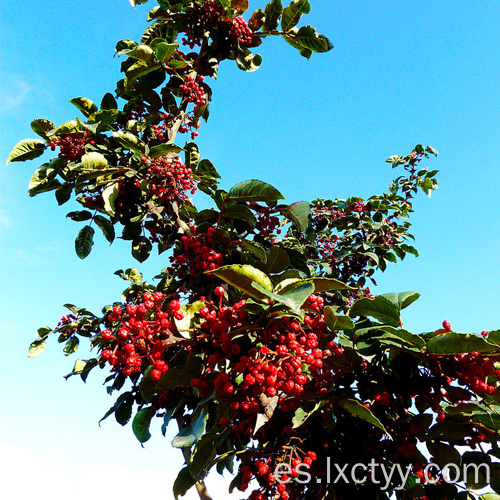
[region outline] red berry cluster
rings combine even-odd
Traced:
[[[243,18],[240,16],[233,19],[233,23],[231,28],[229,34],[237,39],[238,43],[242,45],[251,45],[253,38],[253,33],[246,22]]]
[[[171,158],[165,156],[157,158],[148,159],[149,167],[147,170],[151,194],[158,198],[162,204],[169,203],[179,198],[184,200],[188,198],[186,191],[190,191],[193,195],[196,190],[195,183],[191,175],[192,170],[185,165],[177,158]]]
[[[181,279],[186,279],[190,277],[199,278],[207,271],[212,271],[221,266],[223,261],[223,255],[214,249],[215,228],[211,227],[207,229],[206,233],[197,234],[193,226],[191,236],[184,235],[181,239],[181,243],[174,249],[173,254],[170,258],[171,266],[168,271],[171,275],[175,271],[177,276]]]
[[[112,367],[112,371],[128,376],[145,370],[147,366],[152,366],[151,378],[156,381],[169,369],[163,358],[167,346],[163,341],[167,340],[175,328],[173,318],[182,319],[185,315],[180,309],[180,304],[178,300],[171,300],[166,308],[165,297],[160,291],[153,294],[145,293],[137,304],[128,304],[124,309],[119,305],[114,306],[111,313],[106,317],[111,329],[102,330],[101,358],[109,363]]]
[[[271,209],[266,206],[261,206],[255,202],[250,202],[248,206],[254,207],[256,211],[257,224],[256,228],[263,237],[267,237],[273,234],[280,223],[280,219],[276,216],[271,214]],[[275,233],[280,234],[281,230],[278,229]]]
[[[206,96],[205,91],[200,84],[204,80],[204,76],[197,76],[196,78],[192,76],[188,76],[184,84],[179,85],[179,87],[182,92],[184,101],[195,103],[197,106],[206,104]]]
[[[59,156],[71,161],[79,161],[85,152],[85,148],[86,144],[95,145],[95,143],[88,135],[76,134],[69,134],[61,137],[56,136],[52,137],[49,143],[51,150],[55,151],[57,145],[60,149]]]
[[[297,446],[281,450],[269,457],[260,457],[258,453],[254,455],[253,462],[254,468],[256,469],[255,474],[261,484],[265,484],[252,492],[248,500],[266,500],[269,498],[277,498],[281,500],[287,500],[290,498],[289,487],[294,485],[293,480],[298,477],[301,471],[301,467],[305,466],[302,472],[309,469],[317,459],[317,454],[313,451],[309,451],[305,452]],[[244,488],[239,488],[245,490],[248,485],[243,481]],[[245,475],[245,473],[242,466],[241,472]],[[246,469],[251,472],[250,466]],[[252,476],[248,475],[244,479]]]

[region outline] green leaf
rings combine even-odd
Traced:
[[[101,111],[104,110],[116,110],[118,109],[118,105],[116,100],[114,96],[110,93],[106,93],[102,99],[100,107]]]
[[[150,241],[146,237],[142,236],[141,237],[134,239],[132,243],[132,254],[135,259],[142,263],[148,258],[152,249],[152,245]]]
[[[116,109],[105,109],[92,114],[88,119],[88,124],[94,124],[103,123],[109,125],[115,121],[120,114],[120,112]]]
[[[179,387],[189,387],[192,379],[200,377],[203,363],[201,357],[193,356],[183,364],[179,364],[170,369],[165,373],[161,377],[157,387],[158,391],[161,391],[167,389]]]
[[[195,477],[197,473],[203,472],[215,458],[217,454],[217,442],[219,437],[218,433],[214,430],[206,434],[197,442],[194,452],[191,457],[191,472]]]
[[[90,100],[86,98],[82,97],[77,97],[70,100],[69,102],[77,107],[81,112],[87,118],[92,114],[98,111],[97,106]]]
[[[184,317],[180,320],[174,318],[175,323],[179,334],[186,338],[190,338],[193,325],[193,320],[198,312],[207,304],[203,301],[196,301],[192,303],[181,306],[181,310],[184,314]]]
[[[116,53],[118,56],[122,55],[126,55],[133,58],[147,63],[153,60],[155,54],[152,48],[147,45],[143,44],[139,44],[132,48],[124,49]]]
[[[252,286],[268,297],[288,307],[297,314],[300,314],[301,307],[307,299],[314,291],[314,285],[311,283],[305,283],[300,286],[295,288],[290,291],[283,294],[278,294],[268,291],[257,283],[253,283]]]
[[[442,354],[451,355],[472,352],[489,353],[498,352],[500,351],[499,347],[489,343],[480,336],[473,334],[466,334],[451,332],[439,334],[429,340],[427,344],[427,354]]]
[[[289,34],[294,32],[298,30],[294,27],[291,31],[283,35],[284,40],[288,43],[293,47],[298,50],[300,54],[304,57],[309,60],[312,54],[311,50],[306,48],[297,42],[294,37]]]
[[[293,222],[298,231],[303,233],[307,230],[309,223],[309,215],[311,211],[309,203],[305,201],[300,201],[290,205],[286,208],[282,210],[283,215]]]
[[[101,153],[97,152],[90,152],[83,155],[81,159],[82,167],[88,170],[101,170],[107,168],[109,164],[105,157]]]
[[[351,318],[358,316],[369,316],[374,318],[383,323],[393,326],[400,326],[400,322],[399,307],[394,304],[393,302],[382,296],[378,296],[373,299],[367,298],[362,298],[355,302],[348,312],[348,314]]]
[[[301,18],[302,14],[309,14],[311,7],[308,0],[293,0],[288,6],[284,8],[281,21],[281,26],[283,31],[288,31],[297,25]]]
[[[132,415],[133,404],[134,402],[134,397],[128,393],[127,397],[116,407],[115,412],[115,419],[120,425],[125,426],[129,421]]]
[[[180,448],[189,447],[196,443],[200,439],[204,432],[207,419],[208,419],[208,413],[206,409],[202,408],[199,414],[195,420],[190,425],[183,428],[179,433],[172,441],[172,446],[176,448]]]
[[[249,251],[261,261],[266,264],[267,258],[266,252],[263,246],[251,240],[247,240],[243,239],[244,240],[240,240],[238,244],[244,249]]]
[[[266,251],[266,259],[265,272],[269,274],[275,274],[280,273],[286,269],[290,264],[290,260],[288,254],[283,250],[273,245],[269,250]]]
[[[132,427],[134,433],[137,439],[142,443],[143,443],[149,440],[151,436],[149,429],[152,417],[154,416],[153,408],[149,407],[139,410],[133,420]]]
[[[491,493],[487,493],[489,494],[484,494],[480,496],[480,499],[483,500],[500,500],[500,495]]]
[[[81,229],[75,241],[75,246],[76,252],[79,258],[82,259],[86,258],[90,253],[93,245],[93,241],[94,229],[90,226],[86,226]]]
[[[71,184],[64,184],[57,188],[55,194],[58,205],[60,206],[67,202],[70,199],[73,188]]]
[[[158,380],[154,381],[151,377],[151,373],[153,369],[153,366],[148,366],[148,368],[144,371],[143,376],[139,384],[139,391],[142,397],[146,403],[150,402],[156,391],[157,383],[158,385]]]
[[[81,130],[77,120],[71,120],[69,121],[64,123],[58,126],[53,134],[58,136],[61,135],[71,134],[81,132]]]
[[[178,153],[184,150],[178,146],[177,146],[173,144],[161,144],[154,146],[150,149],[149,156],[153,158],[164,156],[169,153]]]
[[[94,221],[97,225],[102,231],[107,240],[111,243],[114,241],[115,235],[114,226],[110,220],[100,215],[94,215]]]
[[[407,307],[412,303],[416,301],[420,296],[420,294],[416,292],[403,292],[398,294],[394,293],[385,294],[381,295],[383,297],[389,300],[397,306],[399,311]]]
[[[294,28],[287,33],[284,37],[286,40],[290,39],[307,50],[318,53],[331,51],[330,50],[334,48],[330,41],[324,36],[317,33],[316,29],[309,25],[308,26],[304,26],[299,29]]]
[[[31,122],[31,127],[34,132],[41,137],[45,139],[47,138],[47,132],[56,129],[55,124],[48,120],[44,119],[36,119]]]
[[[34,196],[43,192],[47,192],[56,189],[62,184],[55,178],[58,172],[59,168],[54,168],[55,164],[55,159],[50,163],[44,164],[34,172],[30,180],[29,185],[28,193],[30,197]]]
[[[132,150],[140,154],[148,154],[148,149],[145,143],[138,138],[138,137],[130,132],[124,131],[119,131],[117,132],[113,132],[113,136],[118,143],[119,143],[126,149]]]
[[[195,172],[197,175],[212,178],[219,179],[222,178],[211,161],[207,159],[203,159],[197,166]]]
[[[310,416],[317,411],[320,407],[325,404],[319,401],[312,410],[308,411],[301,407],[297,408],[292,419],[293,429],[301,427]]]
[[[185,466],[179,473],[173,484],[173,491],[175,500],[178,500],[179,496],[184,496],[190,488],[196,484],[196,480],[192,476],[190,470],[190,466]]]
[[[92,218],[92,214],[88,211],[86,210],[82,210],[84,211],[79,211],[71,212],[66,215],[66,217],[78,222],[89,220]]]
[[[355,289],[338,280],[331,278],[308,278],[303,280],[299,279],[294,279],[286,280],[281,284],[280,288],[282,293],[292,289],[305,283],[310,283],[314,284],[315,292],[318,294],[324,292],[338,290],[353,290]]]
[[[266,6],[264,11],[265,17],[264,23],[262,27],[263,31],[268,31],[275,30],[278,26],[281,15],[283,11],[281,0],[271,0]]]
[[[276,188],[267,183],[254,179],[252,180],[244,181],[236,185],[229,191],[227,199],[231,199],[239,201],[258,202],[256,201],[272,202],[285,198]]]
[[[273,292],[273,284],[266,274],[250,265],[244,265],[234,264],[220,267],[211,273],[242,291],[255,298],[261,300],[267,300],[267,297],[252,286],[252,283],[256,283],[269,292]]]
[[[73,354],[78,349],[79,345],[79,338],[75,336],[72,336],[67,342],[63,350],[64,355],[68,356],[69,355]]]
[[[374,329],[382,333],[373,337],[383,342],[385,340],[389,340],[393,341],[397,339],[403,343],[408,345],[417,347],[419,349],[423,349],[426,344],[424,340],[420,336],[413,334],[406,330],[398,328],[394,328],[389,326],[386,326]]]
[[[345,398],[339,398],[336,402],[339,406],[350,412],[350,413],[359,417],[377,427],[382,430],[385,434],[389,435],[387,431],[384,426],[372,412],[357,400]]]
[[[249,0],[231,0],[231,7],[234,9],[239,9],[242,13],[249,9]]]
[[[104,208],[107,214],[111,216],[115,216],[115,202],[119,194],[120,190],[120,186],[118,182],[115,182],[104,189],[102,193],[102,197],[104,202]]]
[[[155,50],[155,57],[159,62],[163,63],[168,61],[179,46],[179,44],[177,41],[171,44],[165,42],[161,42],[156,45]]]
[[[331,306],[326,306],[324,310],[325,321],[331,330],[339,330],[354,329],[355,326],[353,322],[348,316],[344,315],[340,315],[336,314],[334,310]]]
[[[237,219],[245,221],[250,223],[253,228],[257,226],[257,221],[252,211],[247,207],[243,205],[232,205],[225,209],[222,215],[227,218],[232,219]]]
[[[253,54],[248,48],[244,48],[238,52],[238,56],[236,57],[235,61],[239,69],[244,71],[251,72],[255,71],[259,68],[262,63],[262,56],[259,54]]]
[[[33,342],[30,345],[28,356],[28,357],[32,358],[37,356],[42,352],[45,347],[45,339],[38,339]]]
[[[26,139],[17,143],[12,150],[7,159],[6,164],[13,162],[21,162],[33,159],[41,156],[46,148],[45,142],[37,139]]]

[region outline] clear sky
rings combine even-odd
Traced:
[[[391,155],[409,153],[417,142],[434,146],[441,154],[425,164],[439,171],[439,189],[429,200],[423,193],[416,201],[412,227],[421,256],[390,267],[380,278],[376,293],[416,290],[423,295],[404,315],[405,327],[416,333],[437,329],[446,318],[458,332],[500,329],[498,250],[500,246],[499,152],[500,148],[500,4],[495,0],[463,1],[311,0],[312,12],[305,21],[329,37],[336,48],[307,61],[280,39],[267,40],[259,49],[265,60],[256,74],[241,73],[230,60],[223,64],[214,91],[210,120],[200,131],[201,154],[211,159],[222,174],[225,188],[247,178],[258,178],[278,186],[290,202],[318,197],[368,196],[382,192],[396,173],[383,161]],[[138,267],[149,279],[167,263],[167,256],[155,256],[141,266],[130,257],[128,244],[118,240],[111,249],[103,237],[97,237],[92,254],[82,262],[74,254],[74,239],[81,226],[64,218],[76,205],[57,206],[51,193],[28,199],[27,186],[32,173],[44,160],[5,165],[9,151],[19,140],[35,136],[29,125],[33,118],[47,118],[59,124],[80,114],[68,101],[80,95],[98,102],[120,77],[118,59],[112,56],[118,39],[139,39],[152,3],[133,9],[126,0],[38,2],[2,0],[0,44],[0,255],[2,284],[0,290],[0,496],[24,499],[35,493],[41,498],[81,500],[93,492],[97,499],[113,494],[130,499],[147,484],[147,493],[171,499],[171,484],[182,462],[180,451],[170,449],[171,438],[162,438],[158,425],[153,425],[153,437],[142,450],[129,427],[123,429],[110,418],[99,427],[97,422],[114,402],[101,385],[106,373],[92,372],[86,385],[75,378],[65,382],[61,376],[71,371],[75,358],[64,358],[55,338],[40,357],[29,360],[26,352],[40,325],[54,326],[65,312],[61,305],[70,302],[96,311],[119,298],[123,285],[113,273],[117,268]],[[208,482],[218,500],[229,498],[222,481]],[[251,9],[265,5],[265,1],[251,1]]]

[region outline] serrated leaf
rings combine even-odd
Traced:
[[[90,254],[93,244],[94,229],[90,226],[86,226],[81,229],[75,241],[75,247],[77,255],[80,259],[84,259]]]
[[[77,97],[70,100],[69,102],[77,107],[81,112],[87,118],[92,114],[98,111],[97,107],[90,99],[82,97]]]
[[[252,286],[252,283],[256,283],[271,293],[273,290],[273,284],[266,274],[250,265],[245,265],[235,264],[233,265],[224,266],[210,272],[214,275],[222,279],[226,282],[245,292],[256,299],[267,301],[267,296]]]
[[[227,198],[239,201],[255,202],[259,201],[268,202],[273,202],[284,198],[284,196],[275,188],[269,184],[253,178],[252,180],[244,181],[234,186],[229,192]]]
[[[26,139],[17,143],[12,150],[9,155],[7,159],[6,164],[13,162],[21,162],[33,159],[41,156],[46,148],[45,142],[37,139]]]
[[[300,19],[303,14],[309,14],[311,7],[308,0],[293,0],[288,6],[284,8],[281,21],[281,26],[283,31],[288,31],[297,25]]]

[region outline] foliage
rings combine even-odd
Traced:
[[[487,485],[487,478],[466,475],[461,486],[424,476],[426,447],[438,465],[488,464],[492,469],[490,486],[499,494],[498,467],[490,459],[499,456],[498,439],[500,400],[500,332],[496,331],[479,336],[453,332],[448,322],[434,332],[417,335],[402,328],[401,311],[419,298],[415,292],[373,296],[366,285],[375,272],[417,250],[408,243],[413,196],[421,189],[428,195],[436,188],[435,172],[419,165],[437,150],[419,145],[408,155],[389,157],[388,162],[404,171],[383,194],[364,199],[299,201],[288,205],[276,187],[252,178],[226,190],[220,187],[221,178],[212,162],[202,158],[195,142],[202,119],[208,120],[212,92],[204,77],[215,78],[222,60],[233,59],[241,70],[255,71],[263,59],[250,51],[272,35],[280,36],[304,57],[332,49],[330,42],[310,26],[297,27],[302,15],[310,12],[309,0],[294,0],[284,9],[280,0],[272,0],[264,10],[257,9],[246,22],[240,15],[248,9],[248,0],[160,0],[148,15],[149,25],[138,43],[124,39],[117,44],[116,53],[126,57],[121,66],[124,78],[117,83],[116,96],[106,93],[99,106],[82,96],[71,100],[83,116],[57,126],[45,118],[32,121],[32,129],[41,139],[20,141],[11,152],[7,163],[38,158],[48,149],[58,154],[35,171],[29,185],[30,196],[54,190],[59,206],[75,196],[82,209],[66,216],[84,225],[75,241],[76,254],[83,259],[91,253],[96,225],[111,244],[121,225],[121,238],[131,241],[132,255],[142,263],[156,246],[160,254],[170,248],[169,265],[158,274],[156,285],[146,283],[135,268],[115,273],[129,283],[120,301],[104,308],[101,316],[67,303],[70,313],[53,329],[42,327],[28,354],[38,356],[50,334],[57,334],[67,356],[77,351],[81,337],[89,339],[97,357],[77,361],[69,377],[78,375],[85,381],[93,368],[109,369],[108,393],[120,392],[116,402],[103,418],[113,415],[122,426],[131,421],[133,432],[142,444],[150,439],[149,425],[160,417],[163,434],[173,419],[180,428],[171,445],[183,449],[186,462],[173,487],[176,498],[201,481],[214,468],[236,474],[229,488],[245,491],[253,478],[251,499],[389,498],[476,498],[469,489]],[[358,482],[327,482],[329,462],[346,465],[375,463],[390,470],[405,466],[411,473],[403,485],[393,476],[386,489],[373,478]],[[199,211],[189,197],[198,189],[212,198],[214,207]],[[274,473],[277,465],[290,465],[287,481],[281,483]],[[313,481],[299,481],[301,467],[309,467]],[[174,144],[181,134],[191,134],[182,147]]]

